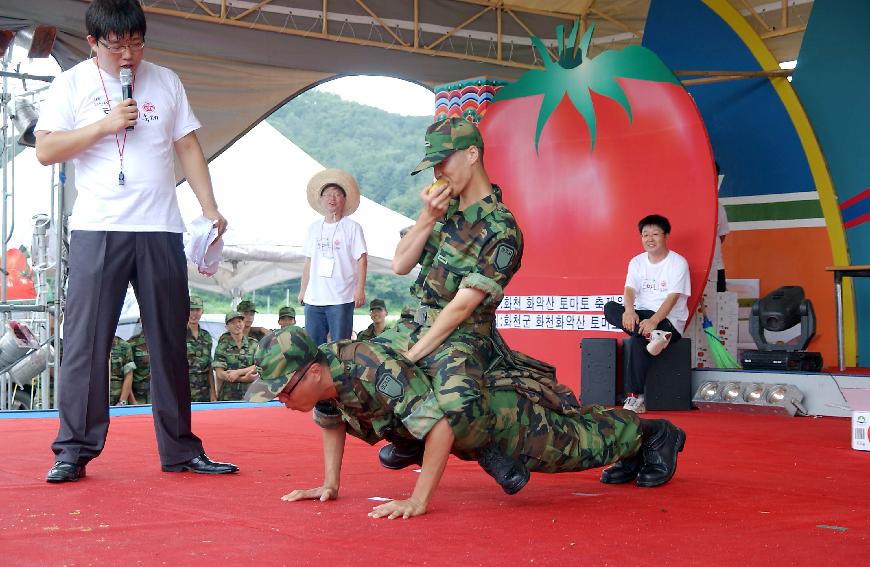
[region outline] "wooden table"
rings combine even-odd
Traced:
[[[836,306],[837,330],[838,366],[840,371],[845,371],[844,341],[843,339],[844,331],[843,313],[842,290],[842,281],[843,277],[870,277],[870,265],[856,265],[852,266],[832,266],[825,269],[833,273],[834,275]]]

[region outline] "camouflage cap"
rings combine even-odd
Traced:
[[[284,306],[279,309],[278,315],[279,319],[285,317],[291,317],[295,318],[296,316],[295,309],[290,306]]]
[[[369,307],[370,310],[379,309],[383,309],[385,312],[387,309],[384,300],[380,299],[374,299],[370,302]]]
[[[302,328],[297,326],[288,326],[280,331],[273,333],[262,340],[255,356],[254,361],[258,368],[259,378],[250,384],[245,395],[245,400],[253,402],[266,402],[272,400],[288,385],[296,371],[315,360],[320,353],[317,347]]]
[[[472,146],[483,148],[483,139],[476,125],[469,121],[459,117],[452,117],[434,123],[428,127],[425,136],[425,144],[426,152],[424,158],[410,174],[414,175],[426,169],[433,167],[451,155],[455,151],[465,149]]]
[[[191,295],[189,299],[189,309],[203,309],[204,307],[203,299],[200,297],[195,295]]]
[[[244,317],[241,312],[236,311],[232,311],[225,314],[225,323],[229,323],[232,320],[237,318],[239,319],[243,319]]]
[[[416,315],[417,309],[410,306],[406,306],[402,309],[400,317],[401,319],[412,320],[414,319]]]
[[[249,300],[242,300],[236,308],[236,311],[243,313],[246,311],[250,311],[257,312],[256,307],[254,302]]]

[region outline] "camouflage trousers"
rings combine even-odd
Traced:
[[[244,395],[250,383],[228,382],[222,382],[221,387],[220,394],[218,398],[221,401],[240,401],[244,399]]]
[[[117,405],[120,400],[120,396],[122,389],[123,382],[123,378],[119,378],[111,375],[110,382],[110,394],[109,405]]]
[[[491,434],[494,423],[494,415],[487,411],[489,392],[485,387],[484,372],[489,366],[495,354],[491,340],[486,336],[458,329],[447,338],[434,352],[418,361],[417,366],[422,369],[430,380],[437,401],[454,433],[454,453],[462,458],[475,459],[477,450],[491,441]],[[397,350],[404,351],[411,347],[428,328],[414,323],[408,323],[386,331],[371,341],[386,344]]]
[[[641,445],[640,421],[636,413],[621,409],[607,409],[602,406],[585,406],[579,415],[565,415],[535,403],[515,391],[504,390],[491,392],[488,408],[495,417],[493,440],[509,455],[515,458],[524,457],[530,470],[549,473],[578,471],[604,466],[636,454]]]
[[[134,377],[132,388],[134,396],[138,404],[146,404],[150,403],[150,376],[148,379],[136,381]]]
[[[210,386],[209,382],[212,375],[212,372],[191,372],[189,375],[191,402],[206,402],[210,401]]]

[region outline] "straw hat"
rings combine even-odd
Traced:
[[[357,209],[360,202],[360,193],[358,185],[353,176],[343,170],[331,168],[332,169],[326,169],[314,175],[308,183],[307,192],[307,198],[310,206],[320,214],[325,214],[320,202],[320,196],[324,188],[328,185],[336,185],[342,188],[346,194],[346,201],[343,216],[351,216]]]

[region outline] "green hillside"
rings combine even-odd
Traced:
[[[408,117],[352,102],[345,102],[336,94],[308,91],[292,100],[267,119],[269,123],[324,166],[341,168],[354,175],[364,195],[370,199],[412,218],[419,212],[419,193],[432,177],[424,173],[413,177],[408,174],[423,156],[423,133],[432,120],[428,117]]]
[[[414,219],[420,210],[419,192],[431,179],[431,175],[424,173],[413,177],[408,174],[423,156],[423,133],[432,120],[428,117],[410,117],[343,100],[335,94],[309,91],[290,101],[267,119],[269,123],[324,166],[341,168],[355,176],[365,197]],[[403,305],[413,302],[408,293],[412,280],[398,276],[369,274],[365,291],[368,299],[381,298],[385,300],[391,314],[397,314]],[[295,306],[300,282],[296,279],[257,290],[255,296],[259,311],[276,313],[289,294],[291,305]],[[230,298],[222,294],[199,293],[205,299],[205,312],[224,312],[229,309]],[[357,312],[368,312],[366,307]]]

